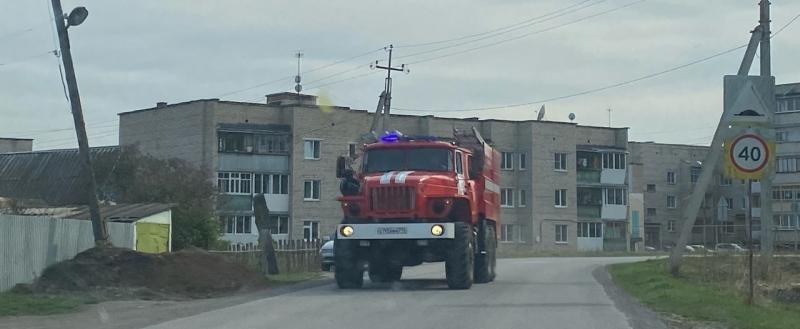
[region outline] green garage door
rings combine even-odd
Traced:
[[[169,240],[169,224],[145,223],[136,223],[136,250],[141,252],[154,253],[168,252]]]

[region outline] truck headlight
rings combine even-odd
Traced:
[[[352,236],[354,232],[354,228],[352,226],[346,225],[347,226],[343,226],[340,228],[340,232],[344,237],[348,237]]]
[[[436,224],[431,227],[431,234],[435,236],[441,236],[444,232],[444,228],[443,226],[439,224]]]

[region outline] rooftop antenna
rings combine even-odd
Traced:
[[[612,110],[611,108],[607,108],[608,114],[608,127],[610,128],[612,125]]]
[[[302,92],[301,77],[301,59],[303,56],[303,54],[299,49],[295,56],[297,59],[297,74],[294,79],[296,84],[294,88],[294,89],[298,95],[298,100],[300,96],[300,94],[301,90]]]

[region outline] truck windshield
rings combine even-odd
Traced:
[[[453,171],[453,156],[451,150],[443,148],[399,148],[397,149],[377,149],[366,152],[363,164],[363,171],[373,173],[377,172],[400,171],[414,170],[427,171]]]

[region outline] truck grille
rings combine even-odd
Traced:
[[[400,212],[414,209],[415,205],[415,190],[413,187],[403,186],[389,186],[385,187],[375,187],[370,189],[370,204],[371,210],[378,212]]]

